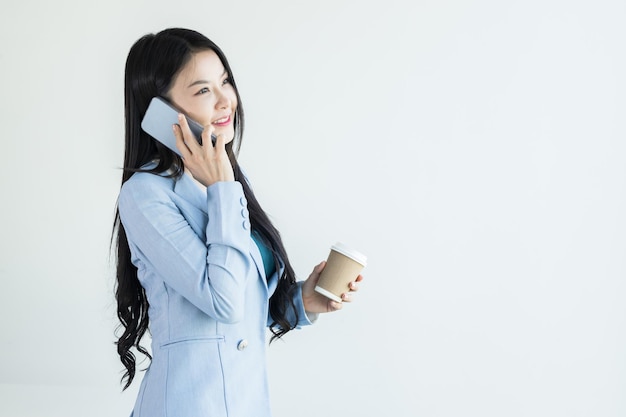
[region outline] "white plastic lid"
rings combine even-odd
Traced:
[[[335,245],[331,246],[331,249],[344,255],[352,259],[361,264],[365,267],[367,263],[367,256],[355,250],[340,242],[337,242]]]

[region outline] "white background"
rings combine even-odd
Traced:
[[[272,398],[276,417],[335,415],[354,416],[486,417],[491,416],[626,416],[626,162],[626,2],[620,0],[432,1],[165,1],[3,0],[0,16],[0,112],[3,174],[0,225],[0,416],[15,417],[128,416],[139,382],[122,395],[119,383],[122,368],[113,346],[115,325],[114,276],[108,248],[123,156],[123,69],[128,49],[140,36],[176,25],[200,30],[223,48],[234,70],[248,119],[240,160],[250,176],[259,199],[281,231],[299,278],[303,280],[337,240],[356,247],[370,258],[356,302],[271,346],[269,353]]]

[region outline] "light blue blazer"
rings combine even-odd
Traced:
[[[276,273],[266,279],[260,251],[252,239],[246,200],[240,182],[219,182],[203,190],[186,174],[177,180],[147,173],[135,173],[122,187],[119,198],[120,217],[128,237],[133,263],[138,269],[138,278],[148,295],[152,360],[143,378],[132,417],[271,417],[266,364],[267,327],[272,321],[268,311],[268,300],[276,287],[278,277]],[[311,323],[303,308],[300,281],[295,292],[294,301],[299,314],[299,322],[295,323],[295,314],[289,317],[298,327]]]

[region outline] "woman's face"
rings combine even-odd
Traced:
[[[221,61],[214,51],[206,50],[193,54],[190,60],[177,75],[169,92],[169,99],[189,117],[202,125],[206,128],[210,125],[214,127],[213,134],[218,135],[223,134],[228,144],[234,137],[234,115],[238,104],[235,90]]]

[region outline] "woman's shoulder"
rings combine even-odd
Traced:
[[[122,188],[127,187],[159,187],[172,188],[176,182],[176,178],[166,172],[162,173],[157,173],[145,171],[139,171],[132,174],[132,176],[123,184]]]
[[[174,190],[177,178],[167,173],[156,173],[145,171],[137,171],[122,185],[120,192],[120,200],[131,198],[136,201],[139,200],[160,200],[165,198],[170,199],[169,195]]]

